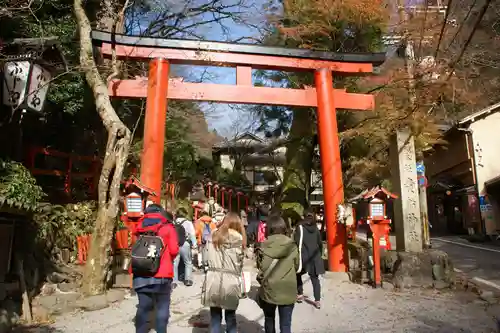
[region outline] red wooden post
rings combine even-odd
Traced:
[[[352,221],[353,219],[352,234],[353,240],[356,241],[356,236],[358,224],[356,220],[356,210],[354,206],[352,206]]]
[[[212,183],[210,182],[209,181],[207,185],[208,187],[208,196],[206,197],[210,198],[212,194],[212,190],[211,192],[212,187]]]
[[[346,232],[345,227],[342,223],[337,222],[337,206],[342,203],[344,199],[338,130],[336,115],[332,74],[330,69],[320,69],[315,71],[315,80],[318,104],[317,115],[322,174],[325,211],[328,251],[329,270],[336,272],[346,272],[348,267],[346,258],[347,254]]]
[[[214,186],[214,197],[216,204],[218,201],[218,192],[219,186],[220,185],[216,184]]]
[[[172,200],[176,199],[175,198],[175,183],[171,183],[173,184],[170,184],[170,195]]]
[[[221,204],[222,208],[225,208],[225,203],[224,205],[225,201],[224,203],[225,199],[225,187],[222,187],[221,190]]]
[[[237,192],[237,208],[239,214],[240,211],[240,198],[243,193],[241,192]]]
[[[233,191],[234,190],[230,189],[228,191],[229,197],[228,195],[229,203],[229,210],[231,213],[232,209],[232,197]]]
[[[383,226],[379,224],[375,223],[370,223],[370,227],[372,231],[372,236],[373,242],[372,247],[373,251],[374,273],[374,287],[378,287],[381,286],[381,278],[380,255],[380,237],[382,236],[383,230],[381,230]]]
[[[374,278],[374,287],[376,288],[382,285],[381,271],[380,252],[380,240],[383,236],[385,238],[388,234],[390,220],[386,219],[380,220],[370,220],[370,228],[372,232],[372,238],[373,242],[372,246],[374,267],[373,266]]]
[[[73,164],[72,156],[70,154],[68,157],[67,171],[66,172],[64,185],[64,189],[65,193],[69,196],[71,196],[71,176]]]
[[[147,97],[144,129],[143,146],[143,150],[141,160],[141,182],[146,186],[152,189],[156,195],[151,199],[156,203],[160,203],[160,198],[163,168],[164,145],[167,110],[167,99],[169,76],[169,64],[167,60],[163,59],[154,59],[150,62],[149,71]]]

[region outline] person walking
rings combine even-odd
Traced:
[[[264,241],[266,240],[267,236],[267,216],[261,216],[258,224],[257,231],[257,235],[255,244],[255,248],[259,248]]]
[[[179,240],[180,251],[174,261],[174,286],[179,282],[179,276],[178,269],[181,258],[184,265],[184,285],[189,287],[193,285],[192,276],[193,267],[192,258],[192,251],[197,249],[196,233],[192,222],[185,217],[188,215],[186,208],[179,208],[176,214],[176,218],[174,222]]]
[[[221,325],[223,313],[226,323],[226,333],[237,333],[236,310],[239,304],[239,300],[241,295],[241,280],[243,264],[243,252],[246,245],[246,236],[240,219],[236,213],[229,213],[225,217],[222,223],[213,233],[211,239],[208,240],[206,245],[207,253],[207,271],[202,289],[202,305],[210,307],[210,333],[222,333]]]
[[[170,314],[170,308],[173,273],[173,260],[178,255],[179,249],[177,235],[171,220],[167,219],[167,214],[161,205],[151,204],[145,210],[145,215],[140,221],[135,233],[138,238],[132,249],[132,259],[131,268],[133,275],[133,287],[138,297],[138,303],[135,321],[136,333],[149,333],[150,312],[154,310],[156,315],[156,333],[166,333]]]
[[[225,214],[222,207],[218,207],[213,216],[213,222],[217,225],[219,225],[223,220],[225,216]]]
[[[206,213],[207,212],[202,212],[201,216],[195,226],[196,230],[196,235],[198,247],[198,251],[201,253],[201,263],[199,263],[200,267],[206,271],[206,264],[207,260],[206,245],[211,236],[211,233],[216,229],[216,225],[213,221],[213,218]]]
[[[281,333],[291,333],[292,315],[297,295],[297,284],[296,273],[299,266],[299,259],[297,246],[293,240],[287,236],[287,226],[284,220],[280,216],[270,215],[267,221],[268,237],[261,245],[257,252],[257,265],[259,272],[257,278],[260,285],[258,302],[264,313],[265,321],[264,327],[266,333],[276,333],[275,322],[276,309],[278,309],[279,317],[279,325]]]
[[[298,225],[295,231],[294,239],[299,249],[300,261],[300,266],[297,272],[297,290],[298,294],[297,298],[297,302],[300,303],[304,300],[302,275],[308,273],[313,287],[314,305],[317,309],[320,309],[321,291],[319,276],[325,273],[325,269],[322,256],[323,250],[323,246],[320,232],[316,224],[314,213],[307,211],[305,214],[304,218]]]

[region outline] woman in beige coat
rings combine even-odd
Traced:
[[[237,333],[236,312],[241,294],[241,281],[244,253],[244,249],[246,246],[246,235],[241,221],[237,214],[233,213],[229,213],[225,217],[220,226],[212,233],[212,237],[207,244],[208,267],[202,291],[202,302],[204,306],[210,307],[211,320],[210,329],[210,333],[222,333],[221,327],[223,310],[226,323],[226,333]]]

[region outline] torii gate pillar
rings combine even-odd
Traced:
[[[168,100],[167,100],[169,77],[169,62],[165,59],[154,59],[150,61],[149,68],[145,118],[143,142],[143,148],[141,160],[141,181],[152,188],[156,196],[152,197],[152,201],[159,204],[160,202],[162,178],[163,176],[164,152],[165,134]]]
[[[345,226],[337,221],[337,208],[339,204],[343,203],[344,199],[338,130],[336,114],[336,110],[334,106],[334,96],[332,71],[326,69],[320,69],[315,71],[315,83],[316,87],[318,104],[317,111],[318,133],[323,186],[324,208],[324,218],[326,218],[326,225],[329,267],[332,272],[346,272],[348,268],[348,259],[346,246],[347,236]]]

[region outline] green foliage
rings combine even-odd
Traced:
[[[167,122],[166,129],[166,135],[164,155],[164,179],[167,181],[178,181],[187,178],[191,178],[196,174],[197,164],[197,158],[196,150],[193,144],[188,138],[188,126],[184,118],[177,116],[170,116]],[[143,144],[143,139],[138,139],[133,144],[131,151],[131,158],[139,165]]]
[[[230,171],[226,169],[217,168],[216,173],[216,180],[220,183],[225,185],[243,188],[247,188],[252,187],[250,183],[243,173],[241,173],[236,170]]]
[[[180,179],[191,177],[196,173],[196,164],[197,158],[196,149],[193,143],[189,140],[188,136],[189,126],[186,122],[185,118],[178,116],[173,116],[167,121],[166,134],[167,141],[166,139],[164,162],[165,171],[169,176],[169,178]]]
[[[28,210],[35,210],[40,200],[44,198],[45,194],[40,186],[38,186],[36,180],[26,168],[20,163],[12,161],[0,161],[0,199],[2,203]]]
[[[265,45],[308,48],[336,52],[375,52],[381,49],[385,15],[382,8],[370,0],[362,1],[317,1],[286,0],[283,10],[269,23],[275,27],[265,39]],[[304,119],[307,111],[302,108],[295,108],[275,106],[257,106],[252,110],[260,119],[259,131],[270,137],[288,136],[287,158],[280,201],[282,208],[299,213],[308,201],[308,187],[311,170],[315,166],[310,161],[315,154],[312,150],[311,144],[316,145],[316,117],[313,109],[309,114],[309,119]],[[345,177],[353,178],[352,166],[371,152],[369,142],[364,138],[359,139],[355,136],[347,137],[342,136],[342,132],[357,127],[360,122],[360,117],[357,113],[337,111],[338,130],[341,134],[341,157]],[[314,85],[313,76],[309,73],[289,73],[273,71],[257,71],[257,85],[297,88]],[[344,88],[352,92],[359,91],[359,78],[335,76],[332,83],[335,87]],[[351,184],[350,179],[344,179],[348,191]],[[307,124],[313,125],[308,128]]]
[[[37,228],[37,237],[39,242],[43,243],[49,254],[55,249],[60,249],[67,248],[76,252],[77,244],[77,236],[89,234],[92,232],[96,215],[96,201],[89,201],[87,202],[80,202],[75,204],[59,205],[54,205],[47,203],[40,204],[38,210],[34,216],[34,221]]]

